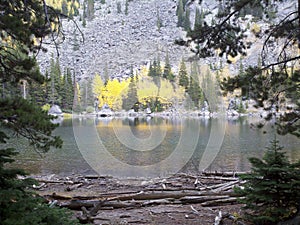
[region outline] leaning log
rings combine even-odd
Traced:
[[[229,198],[219,199],[208,201],[201,203],[202,206],[218,206],[224,204],[232,203],[236,203],[238,200],[239,199],[235,197],[231,197]]]

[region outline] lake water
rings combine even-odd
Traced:
[[[60,135],[64,142],[62,149],[53,149],[49,152],[41,156],[29,147],[27,143],[21,140],[14,140],[14,146],[18,149],[23,149],[17,157],[16,164],[29,172],[39,174],[58,174],[63,175],[74,174],[87,174],[98,173],[102,175],[110,175],[122,177],[152,177],[163,176],[179,172],[196,172],[200,170],[223,171],[248,171],[250,167],[248,157],[261,157],[267,145],[275,136],[271,125],[267,125],[262,129],[257,129],[250,124],[257,122],[257,118],[241,118],[233,120],[228,120],[224,118],[203,119],[199,118],[149,118],[128,118],[124,119],[108,118],[76,118],[63,120],[60,125],[55,131],[55,135]],[[300,140],[293,136],[276,136],[286,151],[289,158],[294,161],[300,159],[299,144]]]

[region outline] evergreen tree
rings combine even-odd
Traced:
[[[267,147],[267,150],[262,160],[257,158],[250,158],[249,160],[252,166],[251,174],[241,175],[242,180],[246,181],[242,188],[236,189],[236,192],[245,198],[240,200],[242,203],[246,204],[245,209],[250,209],[246,214],[248,219],[249,219],[256,224],[275,224],[295,215],[300,209],[300,160],[296,163],[290,163],[287,157],[280,146],[277,140],[271,141],[271,147]]]
[[[129,15],[128,14],[129,0],[126,0],[125,3],[125,15]]]
[[[132,74],[130,79],[130,83],[128,87],[128,91],[126,96],[123,97],[122,108],[126,110],[134,109],[134,111],[138,111],[138,107],[137,102],[138,104],[138,99],[137,90],[136,81],[133,74]]]
[[[30,224],[78,224],[70,219],[64,212],[57,208],[51,208],[36,194],[28,190],[33,184],[32,180],[26,179],[19,179],[16,175],[24,175],[24,172],[18,169],[8,169],[7,164],[13,161],[12,157],[17,153],[12,149],[4,146],[11,135],[18,135],[27,139],[31,145],[35,147],[38,151],[48,151],[52,146],[57,148],[62,146],[62,142],[60,138],[50,133],[58,126],[50,122],[53,117],[44,112],[40,107],[17,95],[6,97],[0,99],[0,141],[1,145],[0,154],[0,223],[4,225],[13,224],[25,225]],[[29,82],[36,82],[42,85],[45,79],[40,72],[38,68],[35,55],[41,48],[40,44],[34,40],[41,40],[49,34],[57,19],[54,9],[48,6],[42,1],[10,0],[12,1],[1,1],[0,8],[1,13],[0,20],[1,27],[0,44],[0,80],[9,83],[13,86],[17,86],[20,80],[25,80]],[[45,21],[51,21],[52,23],[45,23]]]
[[[110,78],[108,69],[108,65],[106,61],[105,64],[103,75],[104,83],[106,85]]]
[[[299,61],[300,37],[299,23],[300,15],[300,1],[295,1],[296,7],[288,7],[277,15],[273,12],[272,18],[277,22],[268,19],[271,9],[285,3],[281,0],[266,1],[262,0],[255,1],[249,0],[223,0],[220,6],[220,12],[215,18],[214,23],[203,22],[202,26],[200,26],[187,34],[188,36],[187,41],[181,40],[177,41],[177,44],[185,46],[185,45],[196,44],[202,47],[195,50],[195,53],[201,58],[216,56],[226,57],[228,63],[231,63],[230,57],[243,56],[247,54],[247,50],[252,43],[245,33],[249,31],[249,27],[242,27],[240,23],[243,11],[251,9],[261,9],[254,13],[263,14],[264,22],[264,31],[269,34],[260,36],[261,40],[263,44],[259,50],[260,62],[257,66],[245,68],[246,76],[227,77],[222,83],[224,90],[231,91],[248,86],[251,93],[251,98],[257,102],[257,106],[269,111],[269,116],[265,118],[272,118],[272,108],[279,108],[280,102],[278,95],[286,95],[290,90],[298,88],[299,82],[290,83],[290,65]],[[288,112],[277,121],[281,126],[277,126],[279,134],[292,133],[300,138],[300,105],[299,101],[292,102],[295,106],[293,110]],[[203,8],[204,1],[199,1],[199,5]],[[208,19],[205,13],[204,20]],[[299,73],[297,73],[298,78],[294,78],[299,80]]]
[[[182,27],[184,22],[184,9],[183,0],[179,0],[177,7],[177,16],[178,20],[177,21],[177,25],[178,27]]]
[[[197,6],[196,11],[194,25],[194,30],[196,31],[201,29],[203,25],[204,19],[204,13],[202,9],[200,12],[200,10]]]
[[[94,97],[95,99],[94,92],[94,82],[95,80],[92,81],[92,80],[88,78],[81,82],[80,88],[81,90],[81,104],[83,108],[84,109],[85,109],[90,106],[93,106],[94,104]]]
[[[160,30],[162,26],[162,20],[161,20],[158,7],[157,6],[156,11],[157,21],[156,22],[158,31],[160,32]]]
[[[73,34],[73,51],[78,51],[79,49],[79,45],[80,47],[78,40],[76,31],[74,31]]]
[[[59,61],[58,57],[55,62],[53,58],[51,58],[50,67],[50,81],[51,86],[50,93],[50,100],[51,104],[56,104],[60,105],[61,104],[62,96],[62,76]]]
[[[74,94],[73,107],[73,111],[76,112],[80,112],[82,111],[81,100],[81,93],[79,84],[75,81],[75,77],[72,79],[74,80],[73,84],[74,90]]]
[[[44,199],[33,192],[28,190],[33,184],[37,184],[37,182],[30,178],[22,179],[16,177],[27,175],[22,169],[9,169],[6,165],[15,161],[11,158],[18,153],[12,149],[9,148],[0,150],[0,211],[1,225],[11,225],[16,224],[20,225],[37,224],[49,224],[72,225],[80,224],[77,222],[79,221],[71,220],[72,215],[70,211],[60,209],[55,207],[51,208],[46,204],[44,203]],[[0,132],[0,143],[3,144],[6,135],[2,132]]]
[[[71,112],[73,104],[74,94],[74,89],[71,72],[69,68],[67,68],[64,74],[62,79],[61,94],[61,106],[62,110],[67,112]]]
[[[32,82],[30,85],[29,90],[29,97],[30,101],[38,105],[38,106],[42,106],[48,103],[47,94],[47,85],[46,81],[42,84],[40,84],[36,82]]]
[[[184,63],[183,58],[181,61],[178,75],[179,79],[179,85],[183,87],[184,87],[186,92],[188,91],[189,81],[189,79],[187,71],[185,61]]]
[[[156,71],[155,73],[154,64],[153,66],[152,62],[150,62],[148,76],[152,77],[156,76]],[[156,63],[155,61],[155,65],[156,67]]]
[[[202,89],[200,88],[199,81],[199,75],[198,66],[196,62],[193,62],[191,65],[191,70],[189,82],[188,91],[189,96],[192,100],[194,103],[196,108],[200,108],[199,107],[202,102],[204,98],[203,97]]]
[[[163,72],[162,77],[172,82],[176,81],[175,80],[175,77],[171,69],[171,63],[170,65],[169,55],[167,51],[165,59],[165,64]]]
[[[157,62],[155,63],[157,64],[153,63],[155,72],[155,76],[160,77],[162,76],[161,63],[160,57],[158,56],[156,61],[153,62]]]
[[[209,69],[207,69],[207,71],[202,81],[201,87],[205,97],[205,100],[208,102],[210,109],[211,110],[215,112],[218,110],[219,102],[220,91],[219,90],[219,86],[218,84],[212,75]]]
[[[186,8],[184,16],[183,27],[185,31],[190,32],[191,30],[190,14],[190,9],[188,8]]]

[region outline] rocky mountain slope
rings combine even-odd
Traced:
[[[112,77],[124,76],[128,73],[131,66],[136,67],[146,64],[157,57],[164,61],[167,50],[169,54],[171,63],[176,67],[182,57],[186,57],[191,54],[189,50],[185,48],[174,44],[175,38],[182,37],[184,33],[176,25],[177,21],[176,10],[176,2],[172,0],[157,1],[153,0],[146,1],[142,0],[129,2],[128,15],[125,15],[125,1],[120,1],[122,13],[117,13],[117,0],[107,0],[104,5],[99,1],[95,1],[95,12],[94,19],[86,22],[86,27],[83,27],[79,18],[75,18],[75,21],[85,37],[82,43],[82,37],[75,25],[73,21],[64,21],[63,25],[65,37],[64,41],[59,47],[61,67],[67,67],[74,68],[77,78],[81,78],[93,76],[96,72],[103,76],[104,70],[107,69],[109,75]],[[55,45],[48,46],[48,52],[39,54],[39,61],[43,71],[50,63],[51,54],[56,55]],[[157,26],[158,18],[161,22],[161,28]],[[78,50],[74,47],[78,43]]]
[[[176,4],[176,0],[130,0],[128,7],[128,14],[125,13],[125,0],[107,0],[105,1],[95,0],[95,9],[94,18],[86,22],[85,27],[79,16],[72,21],[64,20],[63,24],[64,42],[59,45],[60,63],[63,68],[68,67],[73,69],[79,81],[83,78],[92,77],[98,72],[102,77],[106,70],[110,77],[125,77],[129,75],[131,66],[137,68],[148,63],[158,57],[163,61],[167,52],[168,52],[172,66],[176,69],[181,59],[189,60],[194,54],[187,48],[174,44],[174,40],[180,38],[185,38],[185,33],[182,29],[177,27]],[[258,60],[258,55],[262,45],[262,39],[256,37],[253,28],[254,24],[258,25],[259,29],[264,29],[264,23],[261,21],[254,22],[249,20],[244,23],[250,27],[248,38],[254,43],[248,52],[248,56],[243,61],[244,65],[256,64]],[[49,45],[47,53],[40,53],[38,58],[42,71],[46,70],[50,63],[51,55],[56,56],[56,50],[54,45]],[[295,9],[296,3],[292,1],[286,1],[278,7],[279,13],[284,15],[287,10]],[[217,9],[216,1],[205,0],[203,5],[204,9],[214,13]],[[193,23],[196,5],[195,1],[188,1],[188,5],[191,10],[191,22]],[[223,59],[200,60],[200,64],[206,64],[218,62]],[[239,63],[228,66],[231,72],[236,73],[239,67]],[[79,13],[83,14],[82,6]],[[159,26],[157,22],[161,22]]]

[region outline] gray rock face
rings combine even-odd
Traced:
[[[130,76],[130,67],[137,68],[146,64],[158,57],[163,61],[168,50],[171,64],[176,70],[182,57],[186,60],[195,55],[188,48],[180,46],[174,44],[175,39],[181,38],[185,39],[185,33],[182,29],[177,27],[176,4],[176,0],[129,0],[128,15],[125,15],[125,0],[106,0],[104,5],[99,1],[95,0],[95,15],[93,20],[87,21],[85,28],[79,18],[74,18],[79,28],[78,30],[73,21],[63,20],[63,24],[64,42],[59,45],[58,48],[60,55],[60,64],[62,68],[69,67],[74,71],[78,80],[89,77],[93,77],[97,72],[103,77],[106,71],[111,78],[123,79]],[[254,34],[249,31],[247,36],[249,40],[253,42],[252,46],[248,51],[248,56],[242,59],[244,66],[257,65],[260,52],[263,42],[263,38],[257,38]],[[42,72],[49,67],[52,53],[55,57],[57,52],[54,45],[48,45],[48,53],[39,53],[38,58]],[[278,5],[279,16],[280,18],[296,8],[296,3],[291,0],[287,0]],[[202,9],[212,12],[212,16],[217,10],[217,1],[213,0],[203,0]],[[277,58],[276,56],[281,49],[277,45],[270,49],[268,58],[270,62]],[[227,60],[225,58],[200,59],[199,64],[212,64]],[[195,13],[195,8],[198,1],[189,1],[188,6],[191,10],[191,23],[193,24]],[[230,73],[235,75],[239,70],[239,63],[229,65]],[[265,28],[265,24],[262,21],[258,23],[263,33]],[[252,25],[251,19],[242,23],[241,26]],[[120,1],[122,13],[117,13],[117,5]],[[162,25],[159,29],[157,24],[159,18]],[[81,34],[80,30],[83,34],[84,38],[84,42]],[[82,15],[82,8],[79,13]]]
[[[174,44],[175,39],[183,36],[183,32],[176,25],[177,21],[176,10],[176,1],[172,0],[166,0],[162,1],[154,0],[135,0],[129,2],[128,15],[125,15],[125,1],[120,1],[122,6],[122,13],[117,13],[117,0],[106,0],[106,4],[101,4],[100,1],[95,1],[95,16],[93,20],[87,22],[86,27],[82,27],[82,23],[77,17],[75,20],[84,35],[84,42],[80,42],[81,36],[79,32],[72,21],[63,21],[65,40],[59,47],[60,57],[60,63],[62,67],[69,67],[74,69],[78,79],[94,76],[95,73],[99,73],[102,77],[106,68],[110,77],[122,77],[126,75],[131,66],[136,67],[146,64],[158,57],[163,61],[168,50],[171,63],[176,66],[183,56],[187,58],[191,53],[188,49]],[[56,54],[56,50],[54,46],[48,46],[48,53],[41,53],[38,59],[42,70],[45,70],[50,63],[51,54]],[[75,35],[79,45],[79,50],[74,50]],[[158,17],[161,21],[162,25],[159,29],[157,25]]]

